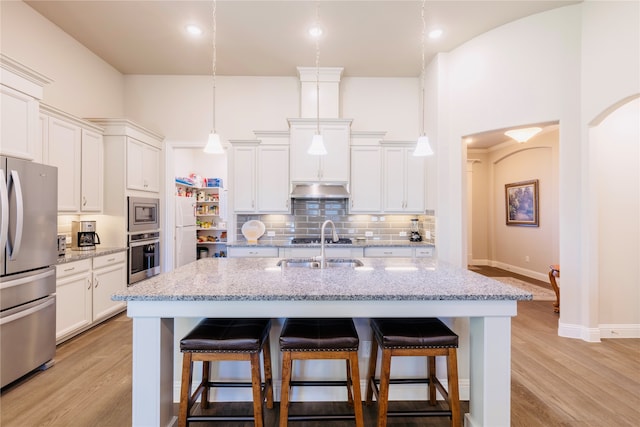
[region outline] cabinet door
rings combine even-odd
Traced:
[[[87,271],[83,273],[62,278],[56,280],[56,339],[58,340],[67,336],[78,330],[88,326],[92,323],[92,292],[91,273]]]
[[[384,185],[383,189],[384,195],[384,201],[383,210],[386,212],[403,212],[405,204],[405,175],[404,164],[405,152],[404,148],[398,147],[384,147],[384,154],[383,179]]]
[[[257,189],[258,211],[264,213],[288,213],[290,210],[289,187],[289,175],[288,171],[289,159],[289,150],[287,146],[265,146],[258,149],[258,170]]]
[[[102,208],[103,176],[103,146],[102,135],[82,129],[82,144],[81,155],[82,159],[81,170],[81,201],[80,210],[84,212],[100,212]]]
[[[58,211],[65,212],[80,212],[81,162],[81,128],[75,125],[56,118],[50,117],[48,125],[49,130],[48,141],[48,159],[47,164],[58,167]]]
[[[307,152],[313,136],[316,132],[316,126],[297,126],[291,128],[290,137],[290,167],[291,181],[296,182],[301,182],[318,181],[321,179],[320,172],[320,156],[310,155]]]
[[[239,147],[234,147],[233,156],[233,170],[234,212],[255,212],[256,208],[255,192],[256,150],[256,146],[241,146]]]
[[[2,143],[0,146],[0,154],[30,160],[39,160],[38,156],[36,128],[38,117],[38,101],[32,97],[21,92],[0,84],[0,124],[0,139]]]
[[[93,320],[98,321],[110,316],[124,307],[124,301],[111,301],[111,295],[126,288],[127,277],[126,276],[126,267],[124,263],[120,263],[110,266],[94,270],[93,275]]]
[[[146,144],[131,138],[127,138],[127,188],[135,190],[154,192],[159,192],[159,163],[160,161],[159,150]]]
[[[382,205],[382,180],[382,156],[380,147],[373,147],[364,146],[360,147],[353,147],[351,155],[351,181],[350,213],[380,212]]]
[[[349,168],[350,162],[349,157],[349,147],[350,131],[348,125],[324,125],[321,129],[325,145],[327,149],[327,155],[320,157],[321,166],[320,169],[320,180],[328,182],[348,182],[349,178]]]

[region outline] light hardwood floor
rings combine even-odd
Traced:
[[[512,426],[533,427],[579,427],[639,426],[640,420],[640,339],[611,339],[596,343],[557,337],[558,315],[553,313],[552,303],[543,301],[519,302],[517,315],[512,323]],[[81,427],[88,426],[123,427],[131,424],[131,321],[123,314],[59,346],[56,355],[56,364],[49,370],[36,373],[3,390],[0,399],[0,427],[50,426]],[[391,419],[388,426],[448,426],[448,419],[401,419]],[[310,403],[298,408],[303,411],[341,412],[342,404]],[[298,422],[291,425],[297,427],[333,427],[352,426],[352,422]],[[279,409],[266,410],[266,426],[275,426]],[[365,407],[366,426],[374,425],[375,407]],[[491,270],[482,273],[496,276],[513,274]],[[228,423],[218,424],[198,423],[197,426],[232,425]],[[468,411],[468,402],[463,402],[462,411]],[[233,426],[249,426],[253,423],[238,423]],[[399,402],[400,405],[415,406],[410,402]]]

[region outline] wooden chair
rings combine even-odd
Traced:
[[[388,417],[450,417],[452,426],[461,427],[457,363],[458,336],[437,318],[397,319],[381,318],[370,320],[373,336],[367,379],[366,405],[371,404],[374,393],[378,402],[378,427],[386,427]],[[390,384],[428,384],[429,400],[431,405],[436,405],[436,388],[448,403],[448,410],[439,410],[431,409],[420,411],[389,411],[388,406],[389,388]],[[395,356],[426,356],[428,363],[428,378],[391,378],[391,359]],[[436,376],[436,356],[443,356],[447,357],[448,391]],[[378,346],[382,351],[381,370],[379,379],[375,377],[378,351]]]
[[[266,399],[267,408],[273,408],[273,393],[269,335],[271,320],[267,319],[204,319],[181,340],[180,347],[183,354],[182,380],[178,423],[179,427],[186,427],[190,422],[215,421],[254,421],[256,427],[263,427],[263,403]],[[215,387],[251,387],[253,394],[253,416],[201,415],[191,415],[193,405],[201,394],[201,408],[205,409],[209,408],[209,389]],[[251,382],[220,382],[210,381],[210,363],[220,361],[251,361]],[[202,381],[191,395],[193,366],[194,361],[203,361]],[[263,353],[264,375],[264,383],[262,379],[260,353]]]
[[[280,349],[283,355],[282,374],[282,386],[280,408],[280,427],[286,427],[289,420],[332,420],[355,419],[356,427],[364,427],[364,423],[358,362],[358,353],[359,339],[352,319],[287,319],[283,327],[280,337]],[[316,415],[289,416],[289,400],[290,388],[295,386],[347,386],[348,403],[354,407],[354,414]],[[346,359],[346,381],[317,380],[313,381],[292,381],[292,366],[294,360],[308,360],[311,359]]]
[[[556,277],[560,278],[560,269],[559,265],[551,265],[549,273],[548,272],[550,283],[556,295],[556,302],[553,304],[555,313],[559,313],[560,297],[560,292],[559,287],[556,281]]]

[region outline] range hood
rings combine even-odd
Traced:
[[[346,199],[350,197],[345,184],[315,183],[298,183],[300,184],[295,184],[291,194],[291,198],[296,199]]]

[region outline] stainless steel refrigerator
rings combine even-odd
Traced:
[[[55,335],[56,315],[55,292],[55,266],[57,258],[57,168],[14,158],[0,156],[0,355],[0,388],[37,368],[50,365],[55,355]]]

